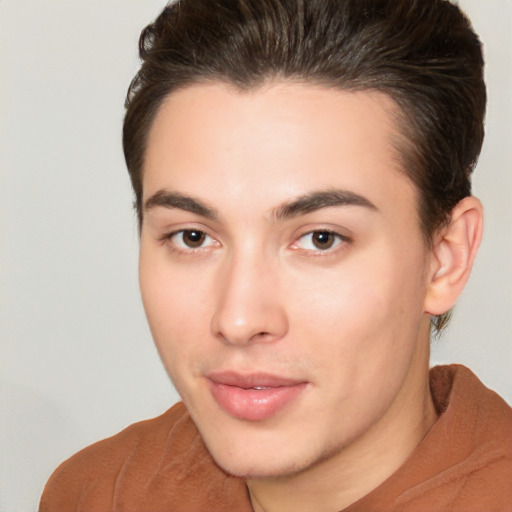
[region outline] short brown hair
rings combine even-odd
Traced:
[[[484,135],[483,123],[486,101],[481,44],[470,23],[458,7],[447,0],[178,0],[167,5],[155,21],[143,30],[138,44],[143,66],[132,81],[127,96],[123,135],[124,154],[135,194],[135,203],[140,223],[142,220],[142,176],[147,138],[156,113],[166,97],[177,89],[200,82],[224,81],[242,90],[258,87],[268,80],[291,80],[324,85],[345,90],[377,90],[390,96],[400,107],[402,140],[399,148],[403,169],[419,190],[419,215],[426,240],[430,243],[433,233],[449,219],[451,211],[461,199],[471,194],[470,176],[479,155]],[[447,319],[443,316],[436,319],[439,329]]]

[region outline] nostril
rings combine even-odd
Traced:
[[[270,333],[265,331],[261,331],[254,334],[251,338],[253,340],[262,340],[270,336],[271,335]]]

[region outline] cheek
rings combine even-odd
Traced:
[[[327,365],[329,359],[351,362],[346,365],[353,368],[372,362],[385,365],[395,358],[399,347],[409,344],[403,351],[405,356],[414,349],[417,327],[421,319],[423,301],[421,275],[417,268],[423,268],[418,264],[419,254],[407,259],[400,259],[396,251],[389,247],[381,246],[355,258],[331,272],[318,272],[312,280],[299,275],[294,276],[297,290],[293,304],[293,316],[298,322],[301,332],[301,339],[311,341],[317,354],[325,351]]]
[[[206,339],[205,329],[209,327],[206,322],[198,320],[206,318],[208,303],[208,284],[203,279],[199,280],[194,273],[190,274],[170,264],[164,258],[160,259],[141,250],[139,269],[139,280],[143,304],[154,341],[165,365],[169,371],[182,361],[190,358],[199,345],[198,341]]]
[[[294,315],[300,332],[296,337],[301,345],[301,352],[312,356],[315,367],[322,369],[318,384],[322,389],[326,389],[324,409],[333,411],[330,420],[333,426],[344,420],[348,410],[354,428],[383,413],[395,396],[406,376],[416,351],[418,330],[421,317],[421,294],[417,293],[418,277],[409,273],[410,280],[405,283],[398,278],[402,272],[399,267],[389,264],[394,258],[382,256],[379,265],[354,266],[327,279],[316,280],[297,295]],[[335,404],[345,404],[341,408]]]
[[[303,328],[313,331],[338,331],[340,335],[357,334],[362,335],[366,329],[379,322],[379,317],[384,316],[384,311],[387,306],[387,298],[390,293],[388,280],[383,278],[374,266],[365,265],[364,261],[342,265],[327,272],[322,270],[312,275],[295,275],[293,279],[296,291],[293,303],[296,310],[294,316],[300,319]]]

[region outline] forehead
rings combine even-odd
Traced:
[[[212,195],[239,206],[242,198],[258,195],[262,207],[272,207],[289,197],[306,193],[313,189],[341,188],[361,195],[390,193],[402,188],[408,196],[415,196],[414,187],[401,168],[395,142],[400,137],[396,122],[398,107],[388,96],[377,92],[350,92],[314,85],[281,82],[242,92],[222,83],[194,85],[172,93],[161,106],[149,134],[143,177],[144,199],[164,188],[196,195]]]

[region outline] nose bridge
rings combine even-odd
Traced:
[[[265,255],[263,250],[248,243],[243,246],[229,252],[224,261],[218,275],[218,290],[212,322],[212,331],[225,342],[235,345],[246,344],[258,341],[271,341],[282,337],[287,329],[287,321],[284,306],[280,299],[279,290],[278,260]]]

